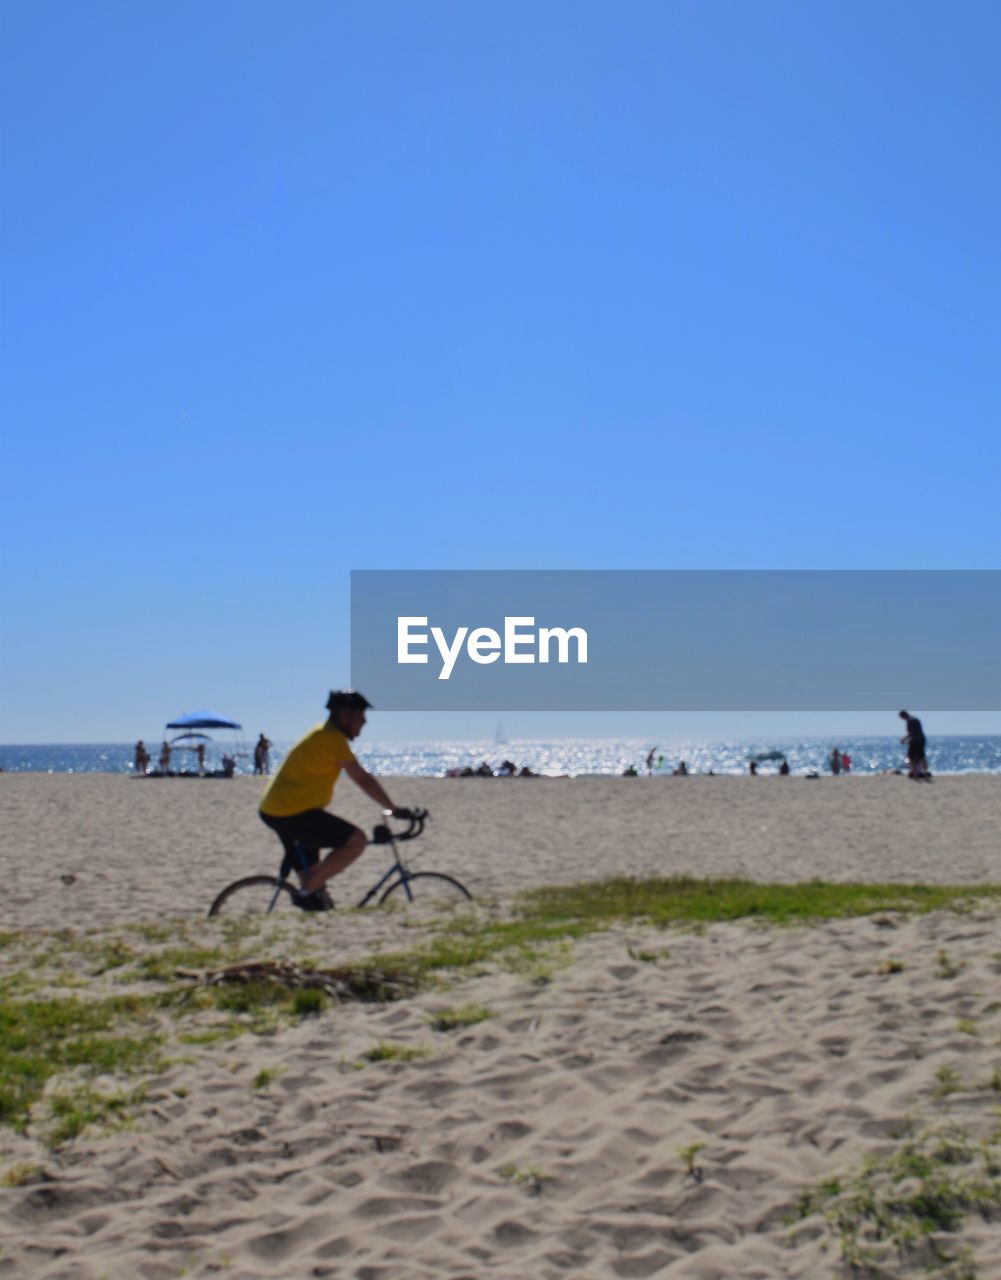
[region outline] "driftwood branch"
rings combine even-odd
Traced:
[[[176,969],[176,975],[192,984],[177,992],[182,1000],[196,991],[227,984],[273,983],[288,990],[319,989],[337,1000],[373,1001],[386,1002],[400,999],[414,992],[419,984],[412,974],[401,970],[383,969],[376,966],[345,966],[329,969],[306,968],[287,960],[244,962],[213,970]]]

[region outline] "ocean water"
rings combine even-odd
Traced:
[[[388,743],[362,741],[355,745],[360,759],[372,772],[392,776],[443,776],[447,770],[486,762],[496,769],[505,758],[547,776],[620,775],[630,764],[645,773],[645,759],[653,743],[637,739],[514,740],[500,745],[492,741]],[[756,742],[697,739],[664,741],[657,746],[655,772],[667,774],[683,759],[692,773],[745,774],[751,754],[778,750],[786,754],[793,773],[826,772],[829,754],[835,746],[853,756],[853,773],[874,775],[903,764],[903,748],[894,737],[770,739]],[[7,772],[98,773],[131,773],[135,744],[48,744],[27,746],[0,745],[0,768]],[[929,739],[928,758],[933,774],[1001,773],[1001,736],[946,736]],[[236,755],[238,774],[252,773],[251,748],[246,744],[209,743],[206,754],[206,769],[221,768],[223,751]],[[172,768],[195,771],[194,753],[175,752]],[[270,754],[273,772],[291,743],[276,743]],[[761,774],[777,771],[777,762],[760,765]],[[155,765],[159,744],[147,743]]]

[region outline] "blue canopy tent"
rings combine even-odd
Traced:
[[[166,729],[224,729],[239,730],[243,727],[238,723],[209,711],[203,710],[185,714],[177,719],[167,723]]]
[[[201,740],[203,744],[211,741],[209,735],[193,731],[211,729],[221,729],[239,732],[243,725],[231,719],[208,710],[200,710],[187,713],[169,722],[165,726],[167,730],[185,730],[173,741],[178,744]],[[249,754],[244,750],[237,749],[242,745],[234,736],[232,747],[225,751],[222,756],[220,769],[212,769],[204,776],[217,777],[232,777],[235,771],[237,757]],[[189,746],[178,746],[182,750],[194,750]]]

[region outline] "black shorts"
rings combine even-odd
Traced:
[[[260,812],[261,820],[278,835],[287,854],[291,854],[292,846],[298,842],[306,849],[308,862],[313,866],[318,860],[320,850],[341,848],[359,829],[328,811],[317,809],[290,816],[277,817]]]

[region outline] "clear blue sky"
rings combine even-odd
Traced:
[[[0,741],[113,740],[155,735],[167,717],[208,704],[276,737],[296,736],[348,672],[347,589],[350,568],[999,567],[1001,350],[1001,105],[996,66],[1001,10],[996,3],[692,0],[638,2],[164,2],[9,0],[2,7],[2,365]],[[492,732],[481,718],[385,717],[374,736]],[[553,719],[527,731],[647,732],[637,718]]]

